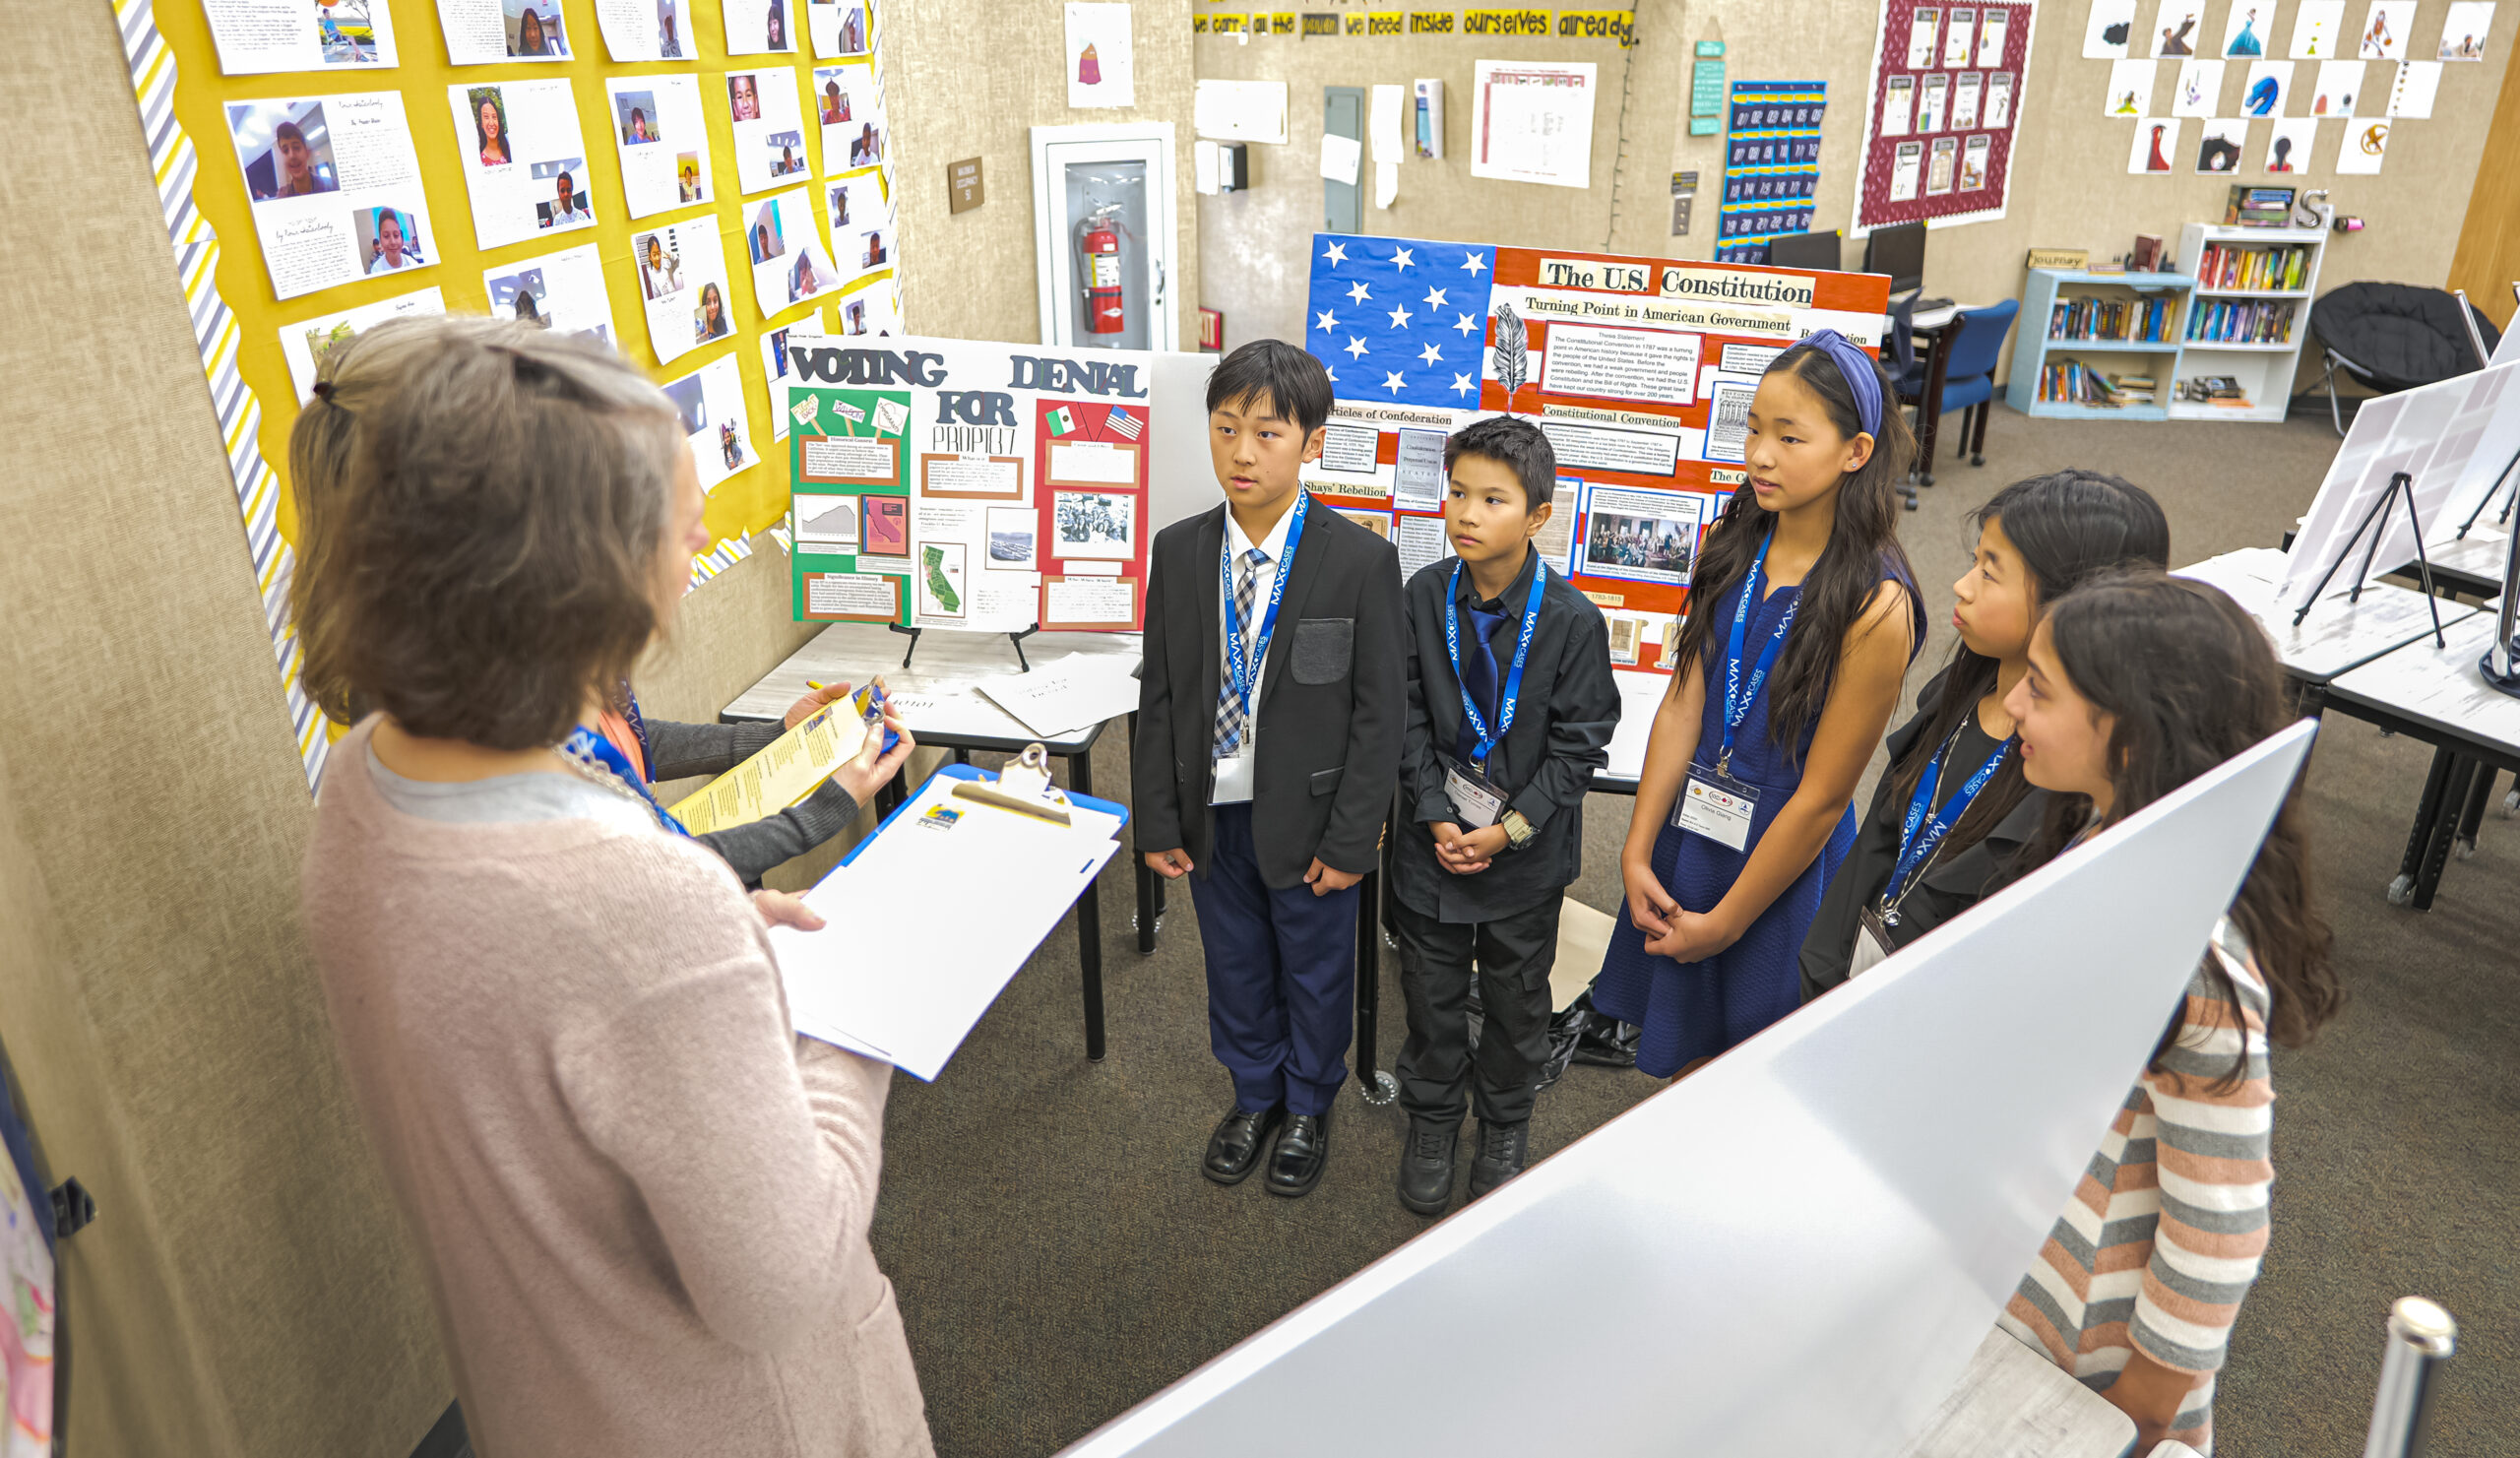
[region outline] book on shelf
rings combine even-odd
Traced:
[[[2048,336],[2050,341],[2067,342],[2168,343],[2176,304],[2168,298],[2134,299],[2082,298],[2058,300],[2052,305]]]
[[[2291,340],[2297,305],[2292,302],[2268,302],[2225,299],[2201,301],[2190,318],[2185,338],[2190,344],[2286,344]]]
[[[2043,366],[2038,395],[2039,401],[2098,408],[2118,408],[2154,404],[2156,384],[2150,375],[2111,374],[2076,360],[2064,360]]]
[[[2162,271],[2166,256],[2164,239],[2157,235],[2137,235],[2130,259],[2133,268],[2139,272],[2153,272]]]
[[[2254,187],[2244,184],[2234,184],[2229,189],[2225,225],[2267,227],[2289,226],[2295,194],[2294,188]]]
[[[2302,289],[2308,277],[2312,247],[2307,244],[2268,247],[2216,243],[2205,246],[2197,270],[2200,285],[2210,289],[2235,289],[2256,291],[2287,291]]]

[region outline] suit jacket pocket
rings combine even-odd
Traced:
[[[1336,790],[1344,775],[1344,765],[1314,773],[1309,778],[1310,793],[1315,797],[1331,793]]]
[[[1349,617],[1300,619],[1295,625],[1291,664],[1292,674],[1296,683],[1315,685],[1334,683],[1349,677],[1352,666],[1354,621]]]

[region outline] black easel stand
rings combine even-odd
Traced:
[[[922,628],[892,623],[887,625],[889,631],[907,636],[912,640],[900,667],[905,671],[910,669]],[[1023,649],[1022,640],[1040,631],[1039,623],[1022,630],[1005,634],[1014,649],[1022,671],[1030,673],[1030,666]]]
[[[2403,496],[2407,515],[2415,535],[2422,588],[2431,613],[2436,647],[2447,649],[2428,562],[2423,546],[2423,530],[2415,508],[2411,474],[2402,472],[2394,474],[2385,489],[2368,510],[2310,591],[2293,619],[2294,627],[2301,624],[2355,545],[2368,531],[2369,537],[2349,602],[2358,602],[2385,530],[2381,521],[2389,505]]]
[[[2478,666],[2483,680],[2490,687],[2506,695],[2520,698],[2520,643],[2515,643],[2515,634],[2520,632],[2520,621],[2515,621],[2515,613],[2520,613],[2520,532],[2506,542],[2506,560],[2501,601],[2492,638]]]
[[[2474,526],[2485,509],[2501,490],[2503,482],[2511,476],[2515,468],[2520,468],[2520,452],[2516,452],[2496,477],[2494,485],[2486,492],[2459,531],[2458,538],[2462,539]],[[2520,499],[2520,489],[2516,489],[2512,497],[2507,497],[2497,519],[2498,524],[2508,524],[2515,499]]]

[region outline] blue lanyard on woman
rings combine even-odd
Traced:
[[[1928,822],[1924,815],[1939,785],[1941,773],[1956,749],[1961,730],[1957,729],[1929,764],[1920,782],[1904,819],[1900,848],[1892,876],[1882,895],[1880,914],[1885,924],[1898,925],[1897,907],[1910,880],[1919,873],[2008,755],[2013,740],[2006,738]]]
[[[1763,541],[1738,601],[1732,625],[1726,665],[1724,734],[1714,773],[1727,777],[1737,729],[1745,720],[1761,686],[1776,662],[1799,606],[1799,596],[1788,608],[1759,657],[1745,686],[1740,679],[1746,625],[1763,577],[1764,561],[1773,538]]]
[[[1512,664],[1500,697],[1497,723],[1492,734],[1466,685],[1461,688],[1465,716],[1479,740],[1473,754],[1473,766],[1483,773],[1486,760],[1513,726],[1516,705],[1544,594],[1546,571],[1544,563],[1535,560],[1533,581],[1529,592]],[[1462,564],[1457,556],[1446,598],[1445,625],[1448,653],[1457,687],[1463,685],[1458,604]]]
[[[1268,605],[1259,626],[1258,636],[1246,657],[1242,637],[1242,626],[1231,582],[1232,552],[1229,541],[1220,549],[1221,586],[1225,607],[1229,690],[1236,696],[1247,721],[1253,713],[1251,693],[1255,666],[1264,666],[1294,557],[1304,529],[1309,493],[1298,488],[1286,543],[1277,561]]]
[[[660,803],[620,749],[599,733],[579,725],[559,746],[561,756],[589,778],[643,800],[662,826],[674,834],[689,837],[691,833]]]

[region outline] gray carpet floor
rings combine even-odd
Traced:
[[[873,1234],[877,1256],[897,1284],[939,1452],[949,1458],[1050,1454],[1427,1228],[1391,1193],[1404,1118],[1344,1094],[1327,1176],[1307,1199],[1271,1198],[1257,1179],[1224,1190],[1196,1173],[1204,1140],[1231,1094],[1207,1046],[1200,943],[1185,890],[1175,893],[1154,956],[1135,953],[1131,879],[1117,860],[1102,885],[1110,1051],[1099,1066],[1083,1059],[1074,925],[1056,930],[934,1085],[897,1077],[887,1123],[885,1187]],[[2331,714],[2311,765],[2307,798],[2324,905],[2352,1004],[2312,1046],[2277,1055],[2275,1232],[2263,1275],[2241,1313],[2218,1405],[2218,1450],[2229,1458],[2347,1458],[2361,1452],[2390,1300],[2415,1292],[2441,1300],[2463,1322],[2462,1349],[2439,1401],[2436,1453],[2520,1454],[2520,1264],[2508,1236],[2520,1223],[2520,823],[2488,815],[2476,857],[2451,862],[2435,909],[2420,915],[2385,904],[2430,750]],[[1902,531],[1937,623],[1910,691],[1948,654],[1947,590],[1971,550],[1966,515],[2006,481],[2074,465],[2112,470],[2155,492],[2170,513],[2177,561],[2275,543],[2307,503],[2336,446],[2323,414],[2277,426],[2033,420],[1998,410],[1983,470],[1945,461]],[[1577,1067],[1540,1102],[1533,1153],[1541,1159],[1661,1087],[1636,1071]],[[1596,795],[1586,808],[1587,872],[1571,894],[1612,912],[1628,801]],[[1380,1045],[1386,1066],[1403,1033],[1395,961],[1385,955]],[[1127,753],[1115,733],[1097,756],[1098,789],[1124,791]],[[1614,1273],[1604,1272],[1600,1300],[1618,1300]],[[1541,1396],[1573,1408],[1598,1396]]]

